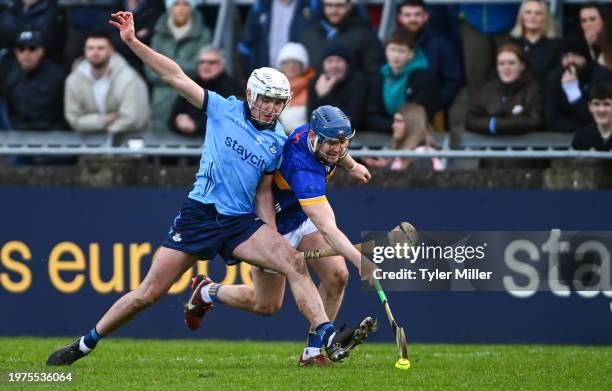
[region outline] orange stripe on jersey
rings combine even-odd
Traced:
[[[327,200],[326,196],[321,196],[312,198],[304,199],[300,199],[298,200],[300,204],[300,205],[304,206],[317,204],[327,202]]]
[[[291,186],[288,183],[284,178],[278,169],[274,174],[273,180],[277,187],[282,190],[291,190]]]

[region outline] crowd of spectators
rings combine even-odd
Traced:
[[[155,50],[175,60],[187,74],[203,87],[227,96],[243,96],[245,77],[254,69],[265,65],[277,68],[289,77],[294,97],[280,119],[288,132],[307,120],[312,110],[321,105],[335,105],[347,113],[356,129],[388,135],[393,149],[436,148],[431,131],[464,131],[480,133],[491,137],[536,132],[574,132],[576,148],[610,149],[610,127],[612,68],[612,23],[607,8],[594,2],[579,5],[577,27],[561,34],[556,29],[546,1],[532,0],[509,4],[460,3],[449,15],[453,25],[444,29],[423,0],[404,0],[397,3],[396,28],[381,42],[372,24],[377,19],[363,4],[357,5],[348,0],[255,0],[244,16],[234,54],[211,46],[213,26],[206,22],[210,8],[199,7],[196,0],[142,0],[108,1],[97,7],[83,5],[59,6],[56,0],[0,0],[0,126],[4,129],[45,131],[69,128],[79,132],[102,131],[112,132],[147,131],[202,137],[205,131],[206,117],[178,95],[135,57],[109,28],[106,22],[111,11],[121,8],[135,13],[137,36]],[[460,126],[449,130],[449,113],[461,92],[468,98]],[[399,169],[422,164],[408,160],[373,160],[368,164]],[[236,69],[227,69],[228,57],[238,59]],[[427,161],[433,170],[442,167],[441,161]]]

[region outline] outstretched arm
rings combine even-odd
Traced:
[[[310,205],[302,205],[302,208],[306,215],[311,219],[330,247],[336,251],[346,259],[353,263],[359,271],[360,278],[368,280],[370,284],[373,284],[373,273],[379,267],[366,257],[362,256],[361,252],[354,247],[344,233],[337,228],[334,213],[329,203],[327,201]]]
[[[312,221],[322,235],[325,241],[329,244],[331,248],[335,250],[352,263],[359,269],[361,269],[361,253],[354,247],[346,236],[337,227],[333,210],[328,202],[324,201],[319,203],[308,205],[302,204],[302,208],[305,213]]]
[[[203,89],[186,75],[176,62],[161,54],[155,51],[137,39],[135,33],[135,28],[132,13],[120,11],[111,15],[112,20],[108,22],[119,30],[122,41],[126,43],[130,48],[143,62],[147,66],[155,73],[166,83],[173,87],[182,96],[195,106],[199,108],[203,107],[204,100]]]

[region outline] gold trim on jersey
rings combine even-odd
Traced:
[[[292,190],[291,186],[288,183],[279,171],[277,169],[274,174],[273,180],[277,187],[282,190]]]
[[[300,204],[300,205],[304,206],[317,204],[327,202],[327,199],[325,195],[322,196],[305,199],[300,199],[298,200]]]

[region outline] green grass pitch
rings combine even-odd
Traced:
[[[34,389],[131,390],[159,389],[194,390],[444,390],[612,390],[612,347],[517,345],[432,345],[416,344],[409,347],[412,366],[408,371],[395,369],[396,349],[394,344],[365,344],[358,347],[347,361],[332,368],[298,368],[296,364],[302,348],[301,343],[203,340],[139,340],[112,338],[102,341],[93,353],[69,367],[47,367],[43,364],[48,354],[56,348],[71,341],[65,338],[4,338],[0,339],[0,367],[2,381],[6,381],[8,371],[27,372],[72,372],[73,383],[34,385],[0,383],[0,390]]]

